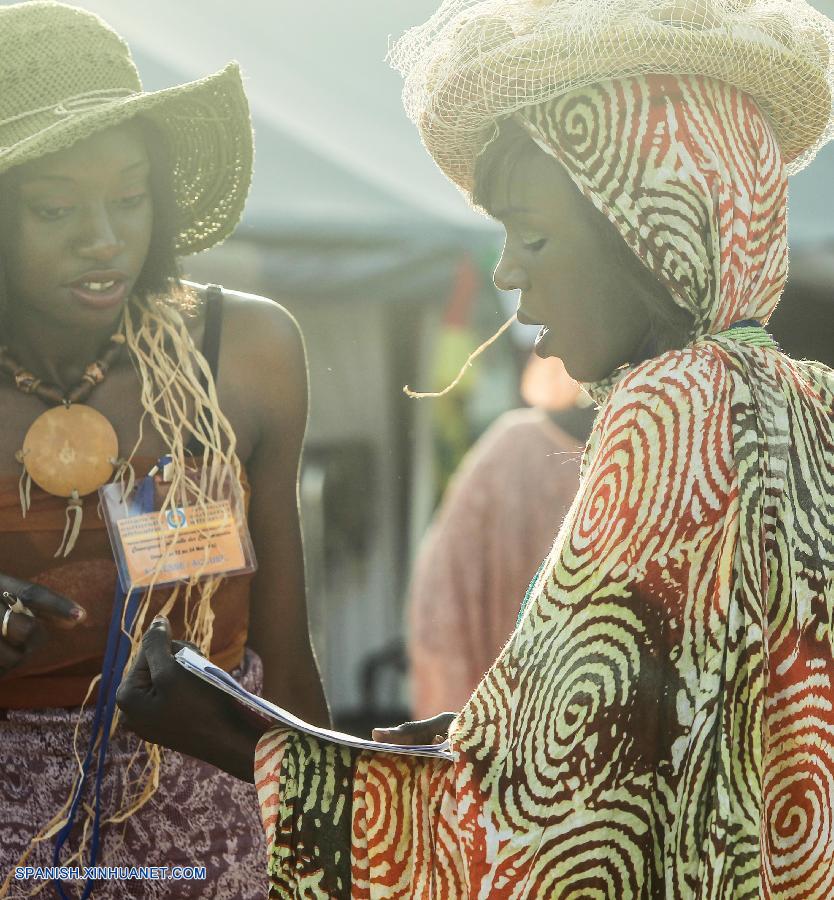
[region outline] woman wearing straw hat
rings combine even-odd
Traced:
[[[223,473],[249,502],[248,521],[259,566],[256,576],[214,577],[173,590],[160,589],[135,595],[135,629],[163,608],[173,619],[177,636],[194,642],[258,690],[264,655],[263,691],[306,716],[326,724],[327,712],[307,632],[296,492],[297,470],[306,417],[306,374],[302,342],[295,323],[282,308],[258,298],[186,285],[178,278],[177,257],[208,248],[230,235],[242,211],[251,176],[252,138],[248,108],[236,65],[189,85],[144,93],[126,45],[104,22],[87,12],[56,3],[34,2],[0,7],[0,250],[2,305],[0,480],[0,857],[5,885],[16,897],[44,884],[17,882],[11,869],[22,857],[27,865],[81,864],[207,866],[207,881],[97,884],[96,896],[248,897],[264,888],[262,839],[251,788],[203,764],[141,745],[112,718],[118,663],[105,670],[113,639],[114,660],[131,646],[114,606],[116,569],[103,522],[96,513],[95,489],[114,478],[139,481],[163,455],[167,463],[155,477],[156,493],[206,502]]]
[[[799,0],[575,0],[447,0],[428,24],[409,33],[393,53],[406,75],[405,102],[432,157],[470,199],[505,225],[507,238],[495,283],[520,292],[519,319],[541,325],[538,353],[561,356],[571,375],[586,382],[600,409],[583,463],[580,491],[526,599],[515,633],[449,728],[453,763],[347,751],[285,730],[266,733],[258,742],[254,769],[269,841],[272,896],[548,898],[832,897],[834,886],[834,372],[783,355],[765,330],[786,278],[786,176],[805,166],[832,132],[832,23]],[[141,733],[177,746],[167,697],[211,711],[207,695],[173,672],[164,622],[152,627],[122,698]],[[255,750],[256,733],[216,736],[211,753],[243,760]],[[385,735],[408,742],[416,728]]]

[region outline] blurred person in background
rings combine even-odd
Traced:
[[[532,355],[522,376],[521,395],[531,408],[512,410],[501,416],[470,449],[447,488],[441,504],[419,550],[409,591],[407,640],[413,715],[420,720],[461,708],[509,638],[518,617],[520,599],[546,554],[578,489],[580,458],[596,411],[558,358],[545,359]]]
[[[35,886],[13,881],[12,867],[27,853],[27,865],[71,864],[207,866],[207,881],[100,882],[95,896],[248,898],[265,892],[263,837],[251,787],[193,759],[146,746],[116,723],[105,758],[96,748],[106,746],[118,673],[98,687],[111,645],[129,648],[116,601],[117,569],[93,490],[112,477],[144,476],[163,455],[171,461],[155,478],[163,492],[209,500],[210,478],[227,476],[248,500],[248,523],[259,566],[257,573],[144,593],[138,598],[135,631],[162,609],[171,617],[176,637],[190,640],[244,682],[316,722],[327,724],[328,713],[308,634],[296,484],[307,411],[306,365],[301,335],[289,313],[262,298],[184,284],[176,258],[212,246],[230,235],[241,214],[251,178],[253,132],[237,66],[167,91],[144,93],[125,42],[99,18],[71,6],[34,2],[0,7],[0,248],[2,309],[0,477],[0,860],[5,891],[21,897]],[[86,784],[80,783],[79,766],[90,752]],[[35,440],[35,420],[49,424]],[[98,790],[102,821],[92,812]],[[47,460],[47,472],[36,469],[35,458]]]
[[[411,758],[350,749],[282,727],[262,733],[233,721],[233,701],[179,669],[164,617],[151,626],[119,696],[133,725],[144,735],[243,772],[253,760],[270,850],[271,897],[460,897],[733,898],[834,896],[834,531],[834,371],[784,355],[765,327],[786,285],[788,175],[802,169],[834,131],[834,23],[800,0],[683,2],[447,0],[430,22],[406,35],[393,54],[406,74],[405,102],[428,150],[451,180],[506,229],[506,243],[494,277],[499,288],[520,290],[519,321],[540,326],[538,354],[559,357],[600,406],[582,463],[579,492],[530,591],[513,635],[448,729],[452,760]],[[178,725],[188,707],[202,724],[199,742]],[[415,728],[385,735],[413,740]]]

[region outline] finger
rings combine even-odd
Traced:
[[[416,726],[416,723],[404,723],[406,724],[393,728],[377,728],[372,730],[373,739],[378,741],[400,745],[413,745],[425,743],[427,736],[423,734],[423,730],[421,726]]]
[[[142,645],[152,680],[156,682],[170,671],[170,667],[173,663],[171,631],[169,621],[163,616],[157,616],[143,636]]]
[[[5,640],[10,644],[17,648],[23,648],[28,644],[39,627],[36,619],[21,613],[10,613],[6,627]],[[0,622],[4,619],[5,613],[0,605]]]
[[[457,714],[450,712],[446,712],[425,720],[407,722],[393,728],[378,728],[373,730],[373,736],[375,740],[402,745],[421,745],[434,743],[437,737],[448,733],[448,729]],[[442,736],[441,741],[445,740],[446,736]]]
[[[43,586],[35,584],[8,576],[4,575],[0,577],[0,588],[15,597],[19,598],[33,613],[62,622],[71,627],[82,621],[86,616],[86,612],[81,606]]]
[[[124,709],[120,700],[120,691],[117,691],[116,700],[117,706],[119,707],[120,719],[120,726],[130,731],[135,733],[135,729],[132,724],[129,714]]]
[[[129,710],[137,699],[145,697],[153,686],[153,682],[143,642],[138,652],[131,668],[123,677],[116,692],[116,703],[123,713]]]
[[[373,735],[373,740],[385,743],[403,746],[421,746],[429,742],[423,739],[419,736],[398,732],[385,732],[381,730],[374,730]]]
[[[143,738],[142,729],[141,718],[134,719],[131,716],[118,701],[118,695],[117,698],[117,703],[120,708],[120,726],[131,732],[141,738]]]
[[[22,651],[13,647],[5,641],[0,640],[0,676],[20,663],[24,655]]]
[[[391,738],[400,734],[400,726],[395,727],[377,727],[372,729],[372,737],[374,740],[391,742]]]
[[[139,650],[130,669],[122,679],[118,690],[122,692],[122,687],[126,691],[138,690],[145,691],[151,687],[153,683],[149,666],[144,646],[140,646]],[[117,690],[117,703],[119,703],[118,694]]]

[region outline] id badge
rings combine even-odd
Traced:
[[[152,585],[161,587],[181,582],[192,582],[214,576],[229,576],[253,572],[257,567],[247,523],[243,490],[230,468],[214,481],[210,499],[198,502],[193,490],[184,485],[176,498],[168,498],[168,486],[160,474],[149,475],[127,496],[119,483],[107,484],[99,489],[101,504],[122,586],[125,591]],[[190,472],[196,481],[200,472]]]

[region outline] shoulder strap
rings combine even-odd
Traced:
[[[208,363],[212,376],[216,382],[219,366],[219,352],[222,326],[223,310],[223,290],[221,286],[215,284],[211,284],[206,286],[206,313],[203,339],[202,352]]]
[[[219,369],[219,355],[223,315],[223,290],[221,286],[214,284],[208,284],[205,290],[206,311],[205,316],[204,331],[201,351],[208,364],[212,378],[216,381]],[[203,456],[204,451],[202,443],[193,435],[185,451],[195,457]],[[205,391],[208,386],[206,378],[202,373],[200,379],[202,387]]]

